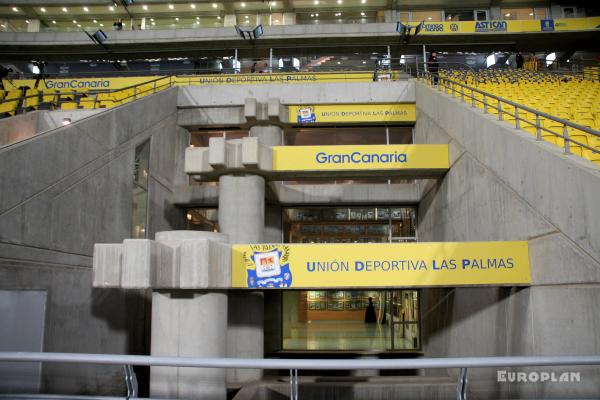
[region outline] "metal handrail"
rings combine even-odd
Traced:
[[[600,365],[600,355],[572,356],[522,356],[488,357],[432,358],[408,359],[280,359],[202,358],[180,357],[68,353],[19,352],[0,352],[0,362],[46,362],[124,365],[128,392],[127,398],[134,397],[137,393],[137,383],[131,365],[148,366],[177,367],[257,369],[268,370],[290,370],[290,399],[298,400],[298,370],[356,370],[365,369],[388,370],[411,369],[436,369],[459,368],[456,390],[456,400],[466,400],[468,380],[467,373],[469,368],[548,366],[575,365]]]
[[[568,130],[569,127],[589,134],[600,139],[600,132],[584,126],[575,123],[509,100],[453,80],[438,75],[438,90],[445,88],[446,94],[449,88],[454,98],[457,92],[454,86],[449,86],[448,83],[459,86],[461,89],[460,93],[461,101],[465,102],[465,96],[471,100],[471,106],[475,108],[475,103],[479,103],[483,104],[483,111],[487,114],[490,107],[498,111],[498,120],[503,121],[503,114],[511,116],[515,118],[515,128],[520,129],[521,122],[536,127],[536,140],[542,141],[542,131],[547,132],[557,137],[562,138],[564,142],[563,147],[566,154],[571,154],[570,147],[571,142],[586,149],[595,153],[600,153],[600,150],[570,138]],[[540,118],[544,118],[555,122],[563,126],[562,133],[557,133],[540,125]],[[534,114],[536,118],[535,123],[519,117],[519,109]],[[430,73],[423,73],[419,76],[429,80],[434,76]],[[502,104],[506,104],[512,107],[514,114],[502,108]],[[496,100],[496,105],[487,102],[487,98]],[[482,100],[476,99],[474,92],[483,96]],[[468,89],[466,93],[464,89]]]

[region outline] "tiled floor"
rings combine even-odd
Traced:
[[[391,350],[390,329],[389,325],[369,324],[359,321],[311,321],[313,322],[293,325],[288,332],[284,332],[283,348],[286,350]],[[412,337],[406,338],[401,337],[402,332],[396,332],[395,350],[413,349],[413,342]]]

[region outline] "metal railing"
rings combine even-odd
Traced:
[[[39,107],[39,104],[47,104],[52,107],[57,107],[64,103],[74,102],[78,99],[86,97],[94,96],[94,100],[91,108],[96,109],[96,106],[103,100],[98,98],[98,95],[109,95],[113,94],[126,93],[126,96],[118,98],[118,101],[122,103],[135,100],[139,97],[154,93],[161,90],[168,88],[174,85],[174,80],[172,76],[164,76],[118,89],[75,91],[62,91],[55,89],[50,89],[46,90],[40,89],[28,89],[31,90],[39,90],[39,93],[0,100],[0,105],[7,103],[16,102],[15,109],[23,112],[30,111],[30,108]],[[52,101],[47,102],[43,101],[39,102],[40,98],[43,100],[44,97],[52,97]],[[29,102],[36,98],[38,102]],[[110,99],[103,99],[106,101],[114,101]],[[133,89],[133,94],[128,92]],[[150,88],[142,88],[150,85]],[[18,88],[16,90],[22,90]]]
[[[540,141],[544,140],[544,133],[548,133],[553,137],[563,139],[562,147],[565,154],[572,154],[571,149],[572,143],[596,154],[600,153],[600,149],[588,145],[570,137],[569,128],[583,132],[592,136],[600,141],[600,131],[595,130],[523,105],[514,102],[437,74],[425,73],[420,73],[418,78],[435,86],[438,90],[455,97],[459,97],[462,102],[470,102],[472,107],[477,107],[477,104],[482,104],[484,114],[490,113],[490,109],[496,111],[499,122],[507,120],[507,116],[514,118],[515,129],[521,129],[525,125],[535,127],[536,135],[536,140]],[[552,121],[561,126],[561,132],[556,132],[542,125],[542,119]],[[535,115],[535,121],[531,121],[522,117],[523,111]],[[481,99],[477,98],[476,94],[480,95]]]
[[[436,369],[459,369],[456,391],[456,400],[466,400],[469,368],[527,367],[531,366],[600,365],[600,355],[574,356],[524,356],[490,357],[434,358],[406,359],[251,359],[225,358],[204,358],[149,356],[67,353],[19,352],[0,352],[0,362],[43,362],[124,365],[127,390],[127,398],[137,397],[137,382],[132,366],[190,367],[197,368],[224,368],[278,370],[290,370],[290,399],[298,400],[298,370],[393,370]]]
[[[80,104],[82,98],[93,96],[93,101],[88,108],[95,109],[100,102],[112,102],[125,103],[146,95],[174,86],[209,84],[213,82],[217,84],[236,83],[287,83],[308,82],[305,75],[316,74],[324,80],[339,82],[359,82],[383,80],[395,80],[397,75],[403,73],[410,73],[410,70],[403,66],[393,69],[378,69],[368,68],[352,71],[342,69],[338,70],[318,72],[275,72],[239,74],[186,74],[162,76],[154,79],[117,89],[70,91],[62,91],[55,89],[27,89],[32,90],[39,90],[39,93],[7,98],[0,100],[0,106],[7,103],[12,103],[16,105],[9,111],[3,112],[16,114],[39,109],[40,104],[56,109],[62,104],[73,102]],[[127,95],[113,99],[108,98],[100,99],[98,95],[117,95],[123,92]],[[43,101],[44,98],[52,97],[52,101]],[[11,90],[27,90],[15,87]]]

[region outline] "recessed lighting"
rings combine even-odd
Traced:
[[[199,25],[200,23],[200,21],[196,21],[195,23]]]
[[[314,17],[314,14],[311,14],[311,17]]]
[[[432,17],[428,17],[428,20],[432,20]]]
[[[529,13],[529,16],[533,16],[535,14],[533,13]]]
[[[365,16],[365,13],[363,12],[361,12],[361,16]]]
[[[98,24],[102,27],[104,27],[104,24],[102,23]]]
[[[196,20],[199,20],[201,18],[198,16],[196,16]]]
[[[247,19],[250,17],[247,15],[244,17]]]
[[[510,17],[511,14],[510,13],[506,13],[505,16],[506,17]]]
[[[218,6],[216,3],[212,3],[212,7],[215,8],[219,7]]]
[[[366,64],[366,61],[362,61],[362,64]]]
[[[365,0],[361,0],[361,3],[364,4],[368,1]]]
[[[25,23],[28,24],[31,22],[29,20],[25,20]]]
[[[41,10],[40,11],[44,13],[46,13],[46,9],[43,7],[39,9]]]
[[[146,11],[148,10],[148,6],[146,5],[142,5],[142,9]]]
[[[77,24],[77,21],[75,20],[72,21],[74,22],[72,23]]]
[[[116,10],[115,9],[114,6],[109,6],[109,10],[112,11]]]
[[[343,0],[337,0],[337,4],[342,4],[343,2]]]
[[[339,61],[336,63],[339,65],[342,63]]]
[[[169,9],[173,10],[174,9],[174,5],[173,4],[169,4],[168,7]]]
[[[222,18],[219,16],[217,16],[217,19],[220,20]]]
[[[179,18],[177,17],[174,19],[177,21],[179,21]]]
[[[97,23],[97,19],[96,21],[94,18],[93,23]]]
[[[278,24],[280,21],[278,20],[273,21]]]
[[[63,6],[62,11],[66,13],[67,11],[68,13],[68,10],[65,6],[64,8]]]
[[[6,25],[2,24],[0,24],[0,27],[5,28],[6,28]]]
[[[318,17],[320,15],[317,13],[315,13],[315,16]]]
[[[276,1],[272,1],[271,4],[272,7],[276,7],[277,4]]]
[[[188,221],[192,220],[192,215],[189,213],[187,213],[186,217]]]
[[[17,12],[20,10],[16,7],[12,7],[12,11]]]
[[[153,26],[157,24],[155,22],[151,22],[151,23]]]
[[[81,25],[79,24],[77,24],[77,27],[81,28]]]
[[[246,7],[246,3],[244,2],[242,2],[241,5],[241,7]]]
[[[52,24],[56,24],[56,21],[54,20],[52,20]]]
[[[151,22],[154,22],[154,18],[150,18]]]
[[[314,0],[314,5],[319,5],[319,0]]]
[[[190,4],[190,7],[193,9],[197,8],[196,7],[196,5],[194,4]]]
[[[84,5],[83,9],[86,13],[87,12],[89,11],[88,7],[85,7]]]

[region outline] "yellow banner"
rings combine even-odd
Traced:
[[[522,285],[531,283],[531,277],[527,242],[472,242],[460,243],[454,242],[432,243],[344,244],[264,244],[232,246],[232,288],[301,288],[414,287],[480,285]]]
[[[368,122],[416,122],[416,107],[414,103],[395,103],[393,104],[334,104],[318,105],[294,105],[288,106],[288,122],[293,123],[345,123]]]
[[[441,35],[462,34],[485,33],[516,33],[537,32],[570,31],[597,30],[600,23],[600,17],[590,17],[587,18],[551,19],[529,20],[499,20],[477,21],[455,21],[425,22],[419,35]],[[408,25],[414,25],[414,23],[408,23]]]
[[[118,89],[141,84],[158,79],[160,77],[152,76],[145,76],[141,77],[118,77],[104,78],[100,77],[94,78],[75,78],[59,79],[49,78],[41,80],[38,86],[38,90],[57,90],[65,92],[73,91],[82,92],[87,91],[110,90]],[[13,81],[3,80],[6,90],[17,89],[24,86],[34,89],[35,79],[18,79]],[[165,80],[157,81],[157,85],[163,85],[168,82],[168,76]]]
[[[279,84],[283,83],[290,84],[322,83],[331,82],[373,82],[373,72],[369,72],[321,73],[299,73],[282,73],[264,74],[260,73],[250,74],[235,74],[223,75],[217,74],[211,75],[189,76],[178,76],[176,81],[178,85],[209,85],[232,84]]]
[[[329,146],[272,146],[273,156],[272,170],[277,171],[313,171],[376,170],[427,169],[449,169],[448,145],[438,144],[419,144],[417,145],[351,145]]]

